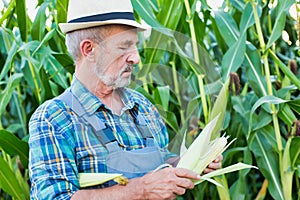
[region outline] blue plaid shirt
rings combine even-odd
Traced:
[[[29,124],[30,140],[29,138],[30,156],[29,168],[31,183],[31,199],[69,199],[79,188],[78,173],[87,172],[101,173],[106,172],[106,160],[107,150],[101,144],[92,131],[91,127],[85,125],[71,109],[59,99],[55,98],[42,104],[31,117]],[[113,114],[110,109],[103,104],[98,98],[91,93],[74,77],[70,90],[74,95],[84,106],[85,111],[90,114],[96,114],[102,121],[109,125],[119,143],[123,146],[124,150],[130,150],[145,147],[144,141],[139,131],[134,124],[133,119],[129,111],[137,106],[138,110],[138,114],[144,118],[149,129],[155,140],[156,144],[163,152],[167,152],[168,136],[167,130],[157,110],[144,96],[133,90],[124,88],[119,90],[124,106],[120,116]]]

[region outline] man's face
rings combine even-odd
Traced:
[[[96,59],[95,72],[100,81],[101,81],[106,85],[115,88],[125,87],[130,83],[132,70],[133,70],[134,64],[138,64],[140,60],[138,53],[137,47],[138,39],[136,31],[128,28],[128,27],[121,26],[112,28],[109,32],[109,36],[107,36],[105,40],[96,46],[95,51]]]

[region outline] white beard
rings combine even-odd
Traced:
[[[126,65],[120,72],[117,77],[114,77],[109,74],[108,74],[103,70],[104,69],[98,66],[100,65],[98,65],[94,67],[94,70],[96,74],[100,81],[104,83],[106,85],[111,87],[115,89],[118,88],[122,88],[128,86],[131,80],[131,76],[124,78],[123,79],[122,75],[125,71],[132,70],[133,66],[129,65]]]

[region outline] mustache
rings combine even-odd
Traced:
[[[132,71],[134,66],[132,65],[127,65],[121,72],[121,74],[125,72],[131,72]]]

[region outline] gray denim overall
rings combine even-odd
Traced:
[[[164,160],[162,154],[159,149],[154,143],[154,139],[147,126],[143,118],[138,115],[132,114],[136,125],[145,141],[146,147],[140,149],[128,151],[123,150],[114,136],[112,129],[100,120],[95,114],[91,115],[88,115],[81,104],[72,93],[68,89],[62,94],[57,98],[64,102],[82,119],[84,123],[88,125],[92,128],[94,133],[102,144],[108,150],[108,154],[106,158],[107,173],[118,173],[122,174],[129,179],[142,176],[148,172],[153,170],[162,164],[164,164]],[[112,180],[105,186],[110,186],[115,184]]]

